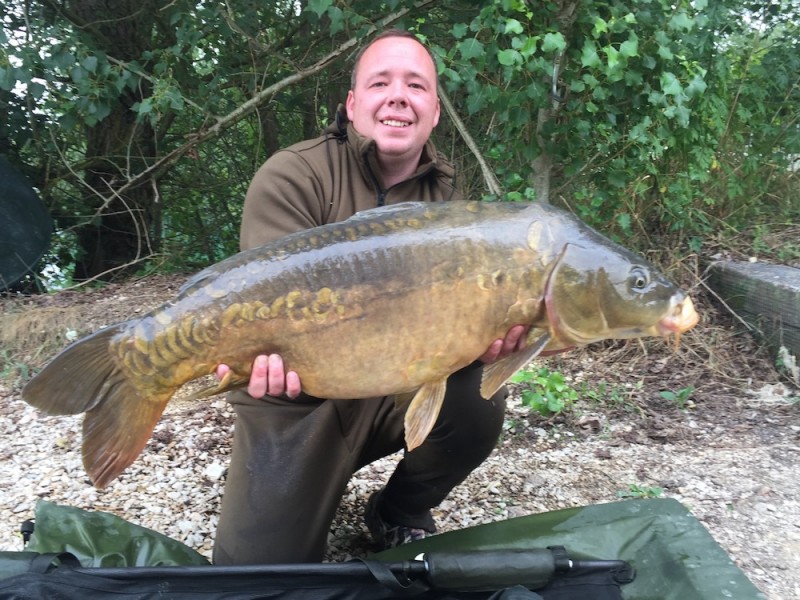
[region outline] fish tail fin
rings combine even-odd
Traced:
[[[87,473],[97,487],[105,487],[139,455],[175,389],[165,389],[155,397],[145,397],[113,360],[109,350],[110,340],[122,329],[120,324],[99,331],[68,346],[47,365],[23,388],[22,396],[25,401],[49,414],[74,414],[86,412],[83,425],[83,460]]]
[[[123,382],[115,388],[102,403],[86,413],[83,424],[83,438],[82,453],[84,466],[94,485],[99,488],[104,488],[127,468],[141,453],[173,392],[171,391],[161,397],[142,399],[130,384]]]
[[[109,346],[111,338],[119,332],[121,324],[103,329],[72,344],[63,350],[23,387],[22,398],[31,405],[49,414],[64,415],[85,412],[102,402],[122,375],[118,370],[110,355]]]

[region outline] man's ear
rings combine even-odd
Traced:
[[[354,118],[354,102],[355,104],[354,94],[353,90],[349,90],[348,93],[345,105],[346,109],[347,116],[349,121],[353,122]]]

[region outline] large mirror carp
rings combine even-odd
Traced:
[[[86,413],[83,425],[83,462],[95,486],[105,487],[140,454],[170,398],[183,384],[214,372],[221,362],[232,370],[207,396],[247,384],[253,359],[259,354],[280,353],[288,369],[298,372],[304,391],[320,398],[351,399],[413,395],[405,416],[407,448],[413,449],[425,439],[438,414],[449,375],[472,362],[515,324],[531,324],[525,350],[485,367],[481,393],[488,398],[512,375],[543,351],[553,352],[605,339],[678,335],[696,325],[698,318],[691,300],[645,261],[594,231],[566,212],[542,203],[447,202],[443,203],[408,203],[366,211],[346,221],[299,232],[212,265],[189,280],[175,298],[146,315],[105,328],[68,346],[25,386],[24,400],[50,414]]]

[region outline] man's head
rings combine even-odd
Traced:
[[[423,147],[439,120],[440,110],[437,92],[437,77],[435,63],[429,51],[412,34],[399,30],[390,30],[376,37],[358,56],[354,67],[346,105],[348,117],[360,134],[376,140],[380,160],[418,161]]]

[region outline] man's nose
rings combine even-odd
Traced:
[[[407,103],[407,92],[405,84],[402,82],[395,82],[390,86],[389,104],[398,104],[404,107]]]

